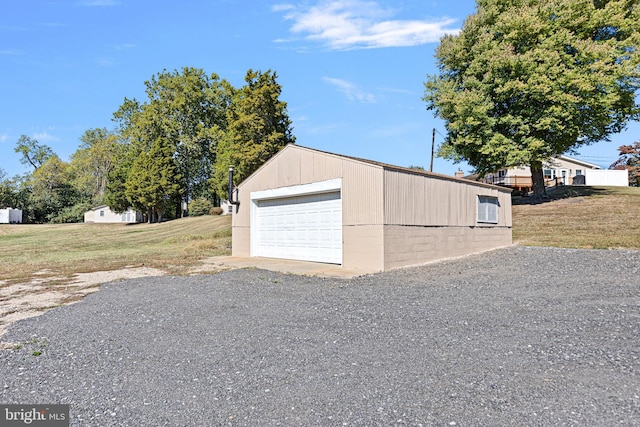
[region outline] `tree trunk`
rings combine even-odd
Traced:
[[[532,179],[532,184],[533,196],[535,200],[540,200],[546,196],[546,190],[543,173],[542,164],[538,162],[530,166]]]

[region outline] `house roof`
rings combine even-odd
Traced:
[[[585,161],[562,155],[561,156],[557,156],[558,159],[562,159],[562,160],[574,163],[593,169],[601,169],[600,165],[593,164]]]
[[[438,173],[418,169],[414,169],[361,158],[333,153],[303,146],[296,144],[287,144],[285,147],[273,156],[260,167],[263,167],[279,156],[284,150],[293,148],[306,150],[340,158],[347,159],[358,162],[363,163],[382,168],[386,170],[390,170],[433,178],[462,183],[497,189],[503,191],[511,191],[510,189],[503,187],[479,182]],[[244,182],[251,178],[257,171],[256,171],[243,181]]]
[[[108,206],[106,205],[101,205],[90,209],[91,211],[95,211],[101,209],[108,208]]]
[[[89,211],[97,211],[101,209],[107,209],[111,210],[108,205],[101,205],[90,209]],[[133,213],[133,210],[130,206],[125,212],[132,211]]]

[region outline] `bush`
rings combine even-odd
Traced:
[[[55,214],[51,214],[49,217],[49,221],[52,223],[76,223],[84,221],[84,212],[85,212],[91,209],[92,205],[90,202],[81,202],[69,207],[65,207]]]
[[[192,201],[189,206],[189,216],[199,216],[206,215],[210,214],[210,211],[213,207],[213,203],[205,198],[197,198]]]
[[[209,215],[220,215],[223,213],[223,209],[220,207],[212,207],[209,211]]]

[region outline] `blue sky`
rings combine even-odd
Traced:
[[[216,73],[239,88],[248,69],[277,71],[285,100],[299,145],[403,166],[416,165],[429,167],[432,128],[437,128],[436,145],[442,142],[445,129],[422,102],[424,76],[436,73],[434,52],[441,34],[458,30],[467,16],[475,11],[475,0],[380,0],[376,1],[342,0],[267,1],[247,0],[174,1],[118,0],[23,0],[4,2],[0,22],[0,167],[10,176],[30,171],[14,152],[16,142],[22,133],[50,146],[64,161],[76,150],[87,128],[115,128],[111,118],[125,97],[145,101],[144,82],[162,70],[178,70],[185,66],[203,68],[207,74]],[[617,158],[617,147],[640,139],[640,127],[637,123],[610,141],[581,149],[578,158],[606,167]],[[467,173],[471,168],[435,158],[434,171],[452,175],[459,167]]]

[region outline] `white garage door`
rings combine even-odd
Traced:
[[[265,257],[292,259],[341,264],[342,260],[342,207],[340,191],[316,194],[311,194],[273,199],[256,200],[255,222],[252,226],[252,233],[256,233],[255,238],[255,255]]]

